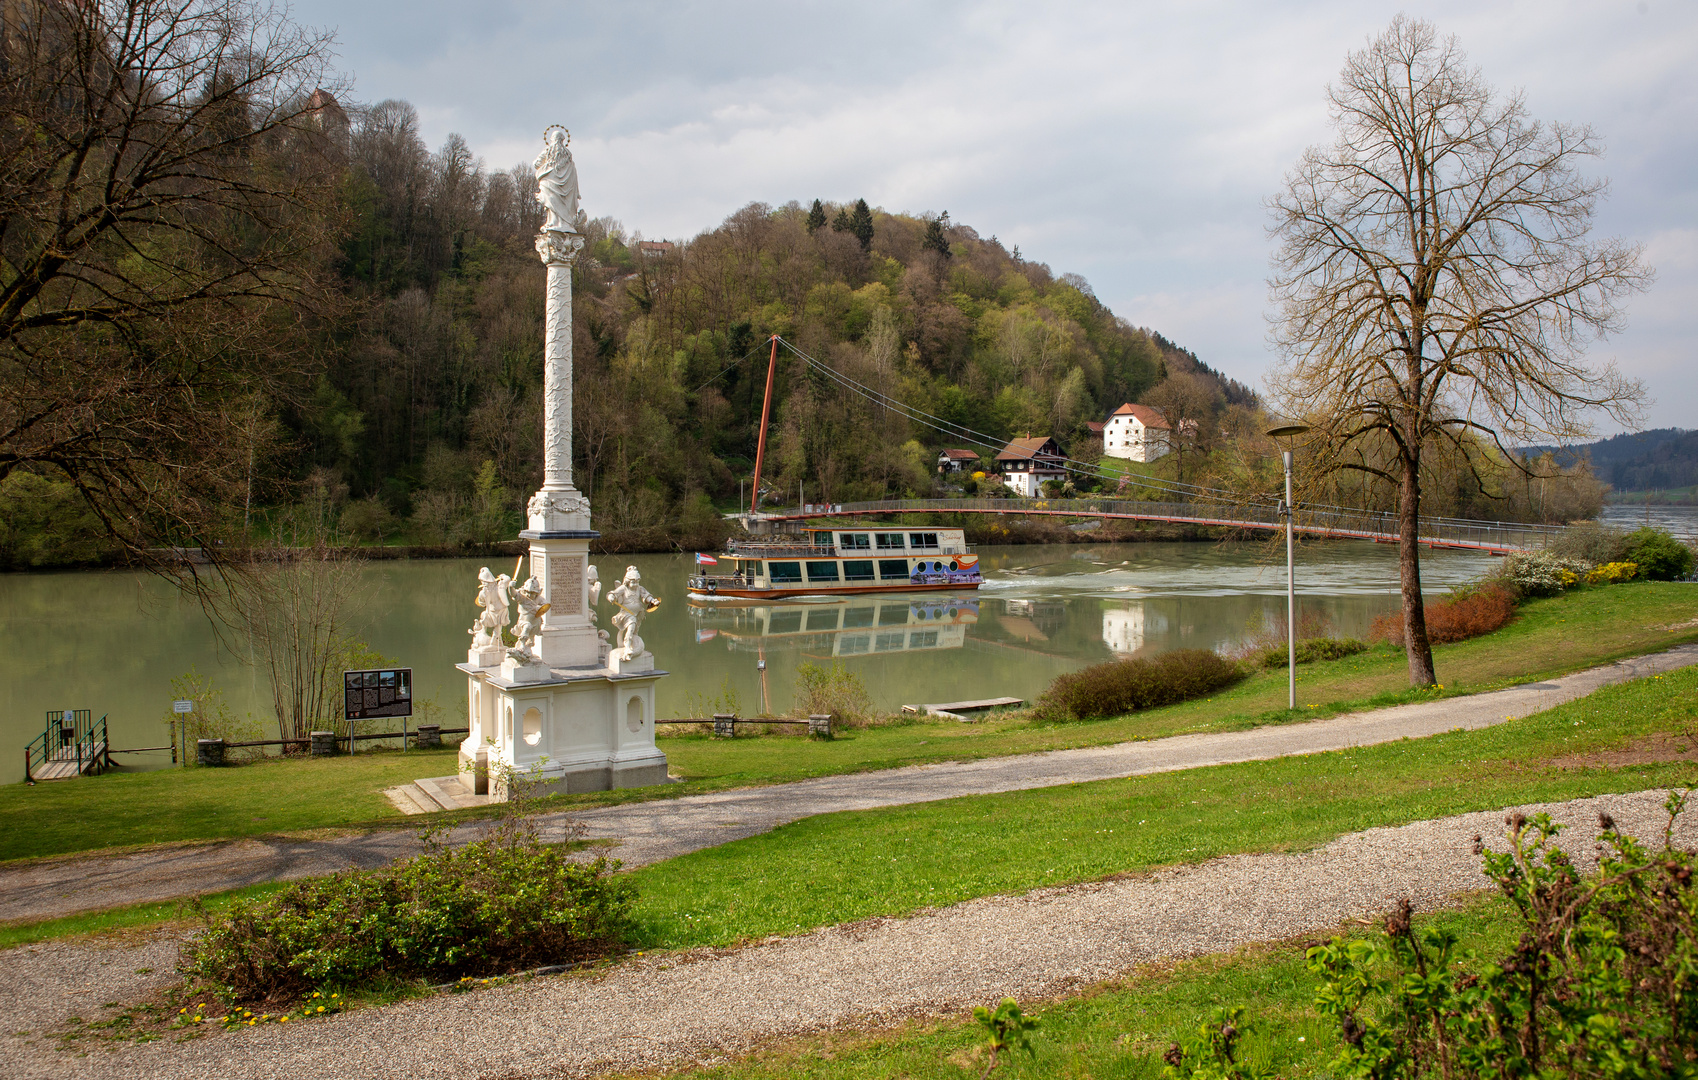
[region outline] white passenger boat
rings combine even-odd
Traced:
[[[963,530],[884,526],[864,529],[808,528],[796,533],[729,543],[729,551],[687,582],[691,600],[768,600],[806,596],[832,596],[874,593],[976,590],[982,583],[978,557],[966,546]]]

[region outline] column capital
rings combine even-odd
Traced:
[[[539,233],[535,242],[536,250],[544,263],[550,265],[570,265],[575,262],[585,243],[585,237],[574,232],[545,231]]]

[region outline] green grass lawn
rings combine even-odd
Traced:
[[[1489,728],[1344,751],[808,818],[755,837],[693,853],[634,871],[644,945],[655,948],[726,944],[882,915],[904,915],[919,909],[1246,852],[1302,850],[1353,831],[1511,805],[1698,783],[1698,763],[1677,760],[1626,768],[1558,768],[1549,759],[1614,747],[1655,732],[1680,734],[1683,746],[1698,745],[1698,666],[1613,687],[1536,716]]]
[[[172,841],[219,839],[296,832],[402,818],[381,791],[416,779],[457,773],[457,747],[438,750],[383,750],[319,759],[268,759],[240,767],[169,769],[0,787],[0,860]]]
[[[1222,1004],[1248,1005],[1253,1026],[1240,1045],[1243,1060],[1259,1075],[1297,1078],[1324,1075],[1338,1045],[1335,1031],[1312,1006],[1316,980],[1307,970],[1301,946],[1291,943],[1184,961],[1158,971],[1143,972],[1059,1001],[1025,1003],[1025,1012],[1039,1019],[1032,1057],[1020,1052],[1002,1057],[995,1077],[1117,1077],[1159,1080],[1163,1071],[1162,1053],[1178,1038],[1191,1035]],[[985,1066],[980,1028],[967,1017],[942,1021],[913,1022],[865,1033],[834,1032],[794,1039],[728,1063],[666,1074],[688,1080],[765,1080],[782,1077],[803,1080],[951,1080],[978,1075]],[[1504,901],[1481,899],[1461,909],[1420,917],[1456,932],[1463,948],[1494,956],[1511,944],[1514,922]]]
[[[957,761],[1308,719],[1348,709],[1438,696],[1440,691],[1410,692],[1403,654],[1383,647],[1342,660],[1303,666],[1298,676],[1300,711],[1286,711],[1284,670],[1265,671],[1211,698],[1104,721],[1039,725],[1015,715],[965,725],[954,721],[916,721],[849,731],[828,742],[787,735],[717,739],[701,734],[683,734],[659,740],[681,785],[545,799],[547,809],[632,801],[939,761]],[[455,750],[381,751],[328,759],[273,759],[242,767],[111,774],[58,782],[0,787],[0,861],[136,845],[410,823],[380,793],[388,786],[456,772]],[[1525,604],[1517,621],[1498,633],[1435,650],[1445,696],[1545,678],[1698,638],[1698,584],[1634,583],[1586,590]]]

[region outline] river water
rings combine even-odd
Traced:
[[[1231,646],[1284,617],[1284,551],[1253,543],[1148,543],[1121,545],[980,547],[986,583],[979,591],[942,599],[935,594],[757,606],[692,606],[685,599],[688,555],[605,556],[598,560],[603,580],[612,581],[630,564],[665,602],[643,625],[643,637],[669,676],[658,685],[659,717],[734,711],[747,715],[790,708],[798,664],[839,660],[862,677],[877,707],[1007,696],[1031,700],[1058,674],[1117,656]],[[215,681],[235,715],[251,715],[268,737],[276,737],[267,683],[247,660],[243,641],[215,631],[201,611],[155,578],[128,571],[0,575],[0,749],[0,783],[22,780],[22,748],[42,731],[46,711],[76,708],[107,716],[116,749],[166,745],[173,679],[193,670]],[[477,569],[492,559],[369,563],[362,626],[367,643],[393,664],[412,667],[423,720],[461,727],[465,679],[452,665],[465,657]],[[1396,549],[1364,542],[1332,542],[1300,547],[1297,580],[1301,610],[1323,612],[1339,633],[1360,636],[1375,616],[1396,607]],[[1489,555],[1424,551],[1424,583],[1434,592],[1479,575],[1495,562]],[[143,768],[169,765],[169,753],[122,755],[125,764]]]

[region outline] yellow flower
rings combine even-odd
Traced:
[[[325,1011],[325,1007],[321,1005],[317,1007],[317,1012],[321,1012]]]
[[[279,1023],[285,1022],[290,1018],[286,1014],[279,1017]]]

